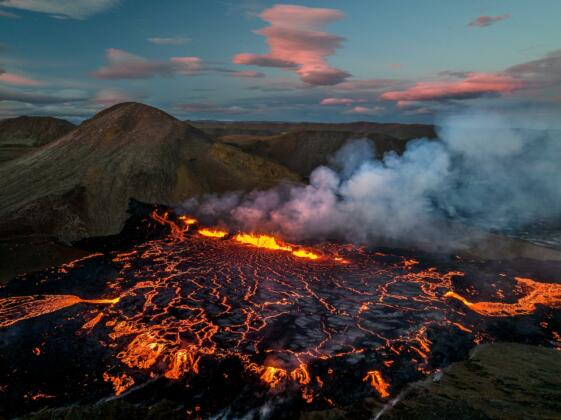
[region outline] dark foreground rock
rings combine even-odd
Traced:
[[[352,407],[305,413],[300,418],[304,420],[370,418],[364,416],[365,410],[370,410],[371,418],[392,419],[451,419],[455,420],[490,419],[559,419],[561,414],[561,353],[556,350],[512,343],[496,343],[475,348],[469,360],[453,364],[442,372],[424,381],[412,385],[398,397],[399,401],[392,408],[391,403],[384,407],[378,400],[368,398],[362,403]],[[109,399],[90,405],[44,410],[25,417],[35,419],[120,419],[127,418],[166,419],[185,418],[185,414],[174,405],[164,400],[151,405],[137,404],[120,399]]]
[[[497,343],[476,347],[468,361],[453,364],[443,372],[442,377],[437,381],[438,375],[427,381],[413,385],[410,390],[384,418],[394,419],[471,419],[561,419],[561,352],[557,350],[512,343]]]

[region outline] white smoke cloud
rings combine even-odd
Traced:
[[[561,219],[561,131],[518,129],[508,119],[492,115],[466,114],[446,119],[440,126],[438,140],[418,139],[409,143],[403,155],[388,153],[380,160],[375,159],[374,145],[369,139],[349,142],[331,158],[329,165],[314,169],[307,186],[287,186],[246,194],[236,193],[220,196],[214,195],[188,201],[183,207],[184,211],[196,214],[208,223],[220,223],[242,230],[276,233],[290,240],[323,239],[330,238],[359,243],[373,244],[389,240],[415,244],[433,242],[444,244],[460,239],[451,225],[459,222],[495,229],[509,228],[540,220]]]

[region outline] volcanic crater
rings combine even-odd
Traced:
[[[409,383],[423,378],[456,361],[465,359],[476,344],[505,340],[561,348],[559,308],[561,304],[561,285],[552,281],[561,264],[525,260],[484,262],[415,251],[378,249],[333,243],[288,244],[277,238],[250,232],[231,232],[223,227],[202,226],[194,219],[161,207],[140,207],[118,235],[84,240],[80,245],[91,254],[59,267],[17,278],[0,290],[0,359],[2,416],[23,416],[41,408],[93,403],[112,396],[142,407],[165,400],[172,413],[201,417],[241,417],[265,412],[278,418],[337,407],[348,407],[372,397],[379,408],[396,397]],[[367,417],[372,413],[365,409],[358,416]]]

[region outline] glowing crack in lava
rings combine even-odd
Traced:
[[[0,327],[7,327],[23,320],[43,315],[57,311],[61,309],[81,303],[101,305],[111,305],[119,302],[119,298],[111,299],[82,299],[76,296],[70,295],[42,295],[40,296],[30,296],[12,297],[0,300]]]
[[[559,329],[551,315],[561,304],[561,284],[535,281],[512,273],[494,272],[483,274],[458,260],[435,266],[427,264],[422,257],[403,256],[393,252],[375,252],[358,246],[324,243],[304,247],[262,234],[229,232],[221,228],[202,227],[191,217],[154,212],[151,219],[168,228],[170,234],[134,246],[125,252],[102,254],[47,272],[34,283],[38,287],[57,287],[73,280],[81,283],[84,273],[111,273],[101,291],[108,299],[81,299],[72,295],[19,297],[0,294],[0,325],[7,330],[32,322],[41,323],[40,315],[49,313],[49,326],[37,347],[40,351],[36,364],[56,351],[64,327],[75,322],[64,340],[87,340],[90,357],[100,357],[88,375],[82,392],[80,386],[64,391],[64,400],[90,398],[94,389],[100,398],[107,396],[103,383],[120,397],[156,378],[183,385],[181,402],[204,417],[224,413],[241,417],[269,400],[286,405],[290,400],[297,411],[348,405],[372,394],[384,402],[409,382],[421,378],[466,353],[474,344],[495,339],[499,321],[528,315],[542,332],[540,344],[561,347]],[[22,374],[6,369],[5,383],[0,384],[17,401]],[[55,396],[47,401],[55,405],[58,393],[50,381],[32,391]],[[478,292],[478,283],[486,290]]]

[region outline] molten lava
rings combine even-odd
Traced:
[[[457,299],[473,311],[485,316],[498,317],[504,317],[528,314],[533,313],[538,305],[542,305],[552,307],[561,307],[561,284],[541,283],[527,278],[515,277],[515,280],[524,291],[524,295],[518,299],[515,303],[489,302],[482,302],[472,303],[457,293],[450,291],[445,294],[445,297]]]
[[[284,245],[280,245],[274,237],[263,235],[241,234],[237,234],[233,239],[243,244],[246,244],[261,248],[273,250],[292,251],[292,247]]]
[[[68,295],[41,295],[37,296],[22,296],[0,299],[0,327],[7,327],[21,321],[51,313],[80,303],[99,305],[111,305],[119,302],[120,298],[110,299],[82,299],[76,296]]]
[[[509,328],[519,334],[529,329],[532,338],[511,336],[512,341],[542,340],[537,343],[561,348],[561,336],[553,311],[561,306],[561,284],[535,281],[518,275],[515,271],[483,273],[479,265],[447,260],[441,266],[433,260],[390,251],[376,252],[350,245],[323,243],[305,247],[289,244],[271,236],[242,233],[231,235],[224,229],[200,227],[195,219],[154,211],[153,221],[169,228],[169,234],[120,251],[97,254],[30,277],[27,286],[33,295],[21,296],[22,278],[0,291],[0,327],[10,332],[6,337],[20,337],[10,331],[34,331],[23,355],[18,351],[0,358],[1,389],[15,404],[30,404],[21,389],[30,388],[25,394],[55,396],[38,400],[54,404],[106,398],[109,392],[126,398],[156,380],[158,392],[168,389],[165,384],[173,384],[173,390],[162,398],[177,398],[183,411],[201,417],[216,417],[225,412],[240,418],[269,403],[290,404],[300,410],[318,410],[355,403],[373,394],[382,401],[399,392],[405,386],[466,355],[473,345],[494,340],[503,317],[515,324],[520,315],[526,315],[525,323],[535,322],[536,328]],[[76,374],[75,386],[65,387],[56,381],[38,382],[27,372],[48,372],[53,360]],[[101,299],[83,299],[70,294],[85,288]],[[488,277],[498,278],[497,283],[486,281]],[[89,284],[101,278],[95,288]]]
[[[199,229],[198,232],[200,235],[212,238],[223,238],[227,236],[228,235],[228,231],[219,229],[214,229],[202,228],[204,229]]]
[[[375,370],[367,373],[362,381],[369,382],[372,387],[377,391],[381,398],[386,398],[390,396],[389,390],[390,384],[385,381],[381,374],[379,370]]]
[[[233,238],[238,242],[260,248],[278,251],[284,251],[291,252],[294,257],[303,258],[313,260],[320,258],[319,255],[309,250],[301,249],[294,250],[293,246],[282,243],[272,236],[265,235],[243,234],[238,234]]]

